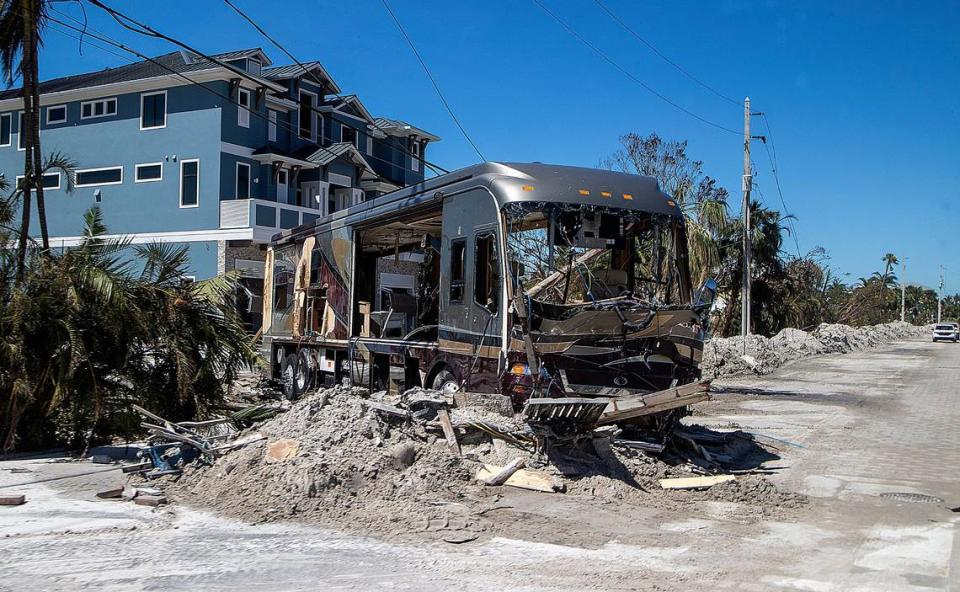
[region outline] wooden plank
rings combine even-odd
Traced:
[[[410,415],[408,411],[399,408],[388,404],[368,400],[363,402],[363,404],[376,411],[385,414],[403,418],[409,418]]]
[[[498,486],[503,484],[515,473],[524,466],[525,462],[522,457],[518,457],[509,462],[507,465],[484,480],[484,484],[491,486]]]
[[[510,476],[504,483],[504,485],[541,492],[553,493],[561,489],[554,485],[554,479],[549,475],[543,472],[524,469],[519,469]],[[476,480],[484,481],[504,468],[494,465],[485,464],[476,472]]]
[[[709,393],[710,381],[697,382],[647,394],[611,399],[603,414],[597,422],[601,425],[657,413],[709,399]]]
[[[461,448],[457,439],[456,433],[452,425],[447,409],[443,408],[438,410],[438,417],[449,447],[453,448],[458,457],[462,455]]]
[[[737,478],[733,475],[716,475],[712,476],[685,478],[679,478],[661,479],[659,482],[663,489],[677,490],[686,489],[699,489],[708,488],[720,483],[733,481]]]

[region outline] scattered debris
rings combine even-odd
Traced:
[[[8,494],[4,495],[0,495],[0,506],[6,505],[7,506],[12,506],[21,505],[25,503],[26,499],[24,494]]]
[[[96,498],[106,499],[117,498],[121,497],[125,489],[125,485],[119,485],[119,486],[100,491],[96,493]]]
[[[524,466],[525,461],[521,456],[510,461],[510,463],[482,479],[485,485],[492,486],[498,486],[503,484],[515,473]],[[486,471],[487,464],[481,470],[481,472]]]
[[[561,482],[545,472],[514,468],[509,465],[505,467],[500,467],[493,465],[485,464],[477,471],[477,479],[488,485],[494,485],[493,481],[509,470],[509,476],[502,481],[503,485],[543,492],[552,493],[565,491],[565,487]]]
[[[266,462],[282,462],[294,457],[297,453],[299,449],[299,442],[291,439],[280,439],[267,444],[266,448],[265,459]]]
[[[167,497],[160,495],[137,495],[133,500],[136,505],[150,506],[154,507],[167,504]]]

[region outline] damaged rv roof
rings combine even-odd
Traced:
[[[397,190],[318,219],[314,222],[281,232],[273,236],[273,242],[283,242],[312,231],[316,226],[356,216],[363,221],[402,208],[412,207],[443,196],[438,194],[459,192],[474,187],[486,187],[495,198],[499,207],[512,202],[540,202],[571,203],[619,208],[680,217],[683,212],[659,187],[655,178],[612,171],[578,167],[537,163],[509,163],[485,162],[458,170]]]

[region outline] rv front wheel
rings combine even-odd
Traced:
[[[454,375],[448,369],[441,369],[433,380],[432,389],[443,392],[447,394],[453,394],[459,390],[459,385]]]

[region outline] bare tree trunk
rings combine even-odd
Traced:
[[[32,115],[29,119],[25,117],[25,125],[28,134],[26,144],[27,152],[31,155],[34,175],[38,220],[40,228],[43,252],[49,253],[49,239],[45,208],[42,155],[40,140],[40,115],[37,29],[38,25],[37,2],[29,1],[25,10],[24,27],[24,41],[23,72],[25,102],[28,91],[30,96],[29,111]]]

